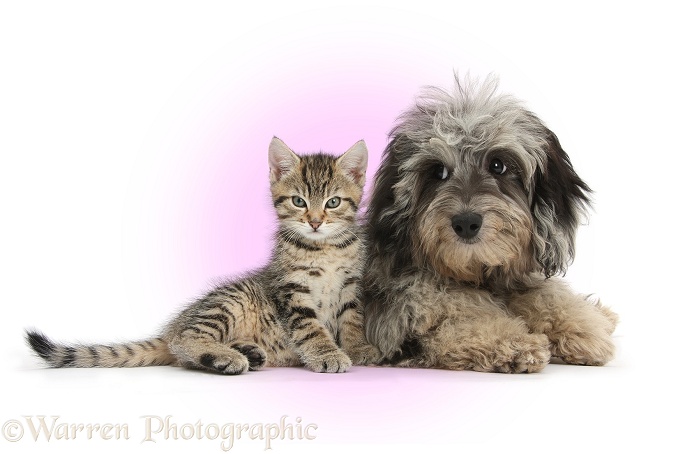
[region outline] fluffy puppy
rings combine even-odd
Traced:
[[[453,92],[431,87],[423,92],[413,107],[403,113],[392,131],[377,175],[367,215],[367,231],[370,247],[365,279],[366,331],[369,341],[381,349],[390,364],[414,367],[425,367],[513,373],[540,371],[554,355],[571,364],[602,365],[614,357],[612,336],[618,317],[605,307],[571,291],[556,275],[563,274],[574,257],[575,235],[579,220],[587,211],[590,189],[577,174],[555,134],[511,96],[497,94],[497,80],[491,77],[484,82],[461,81],[457,75]]]

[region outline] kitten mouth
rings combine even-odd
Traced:
[[[315,240],[315,241],[327,239],[330,235],[327,231],[322,229],[323,230],[315,230],[305,231],[304,236],[310,240]]]

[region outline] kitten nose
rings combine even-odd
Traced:
[[[322,221],[316,220],[312,220],[308,222],[315,231],[320,227],[320,225],[324,222]]]

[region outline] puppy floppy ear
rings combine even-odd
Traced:
[[[546,127],[546,159],[542,166],[538,166],[534,175],[534,184],[532,204],[532,210],[534,221],[534,230],[533,239],[535,259],[547,277],[560,273],[564,273],[575,256],[575,236],[580,218],[586,214],[586,209],[590,202],[591,189],[577,174],[573,168],[568,155],[562,148],[556,135]]]
[[[375,175],[374,187],[371,192],[372,197],[367,210],[367,231],[371,239],[372,251],[378,255],[391,258],[387,265],[392,269],[404,266],[410,262],[410,252],[413,248],[410,243],[410,220],[412,215],[411,202],[412,185],[407,181],[402,182],[403,172],[401,172],[402,162],[417,151],[417,145],[403,134],[391,134],[389,142],[383,154],[382,161]],[[408,172],[409,178],[413,172]]]

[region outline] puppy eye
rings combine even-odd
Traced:
[[[334,197],[330,199],[329,199],[326,204],[326,208],[335,208],[339,206],[341,202],[341,199],[338,197]]]
[[[433,174],[435,178],[442,180],[444,180],[448,178],[449,172],[447,167],[441,164],[439,164],[433,167]]]
[[[493,159],[492,159],[489,165],[489,171],[494,174],[498,175],[502,175],[503,174],[507,171],[507,166],[499,159],[495,158]]]
[[[292,199],[292,203],[297,207],[301,208],[306,207],[306,203],[305,200],[298,196],[293,196]]]

